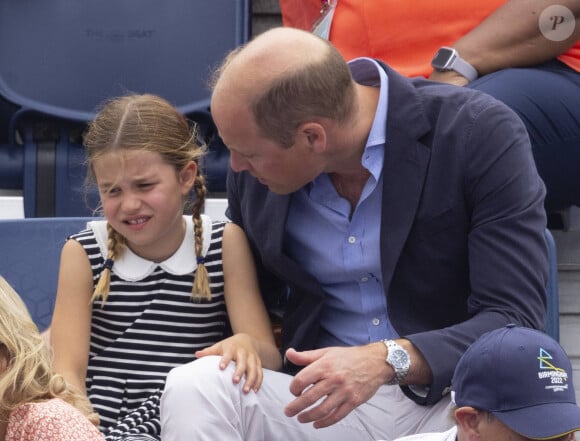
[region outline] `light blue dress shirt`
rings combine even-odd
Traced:
[[[369,170],[370,176],[363,189],[361,197],[349,220],[351,209],[349,202],[338,194],[327,174],[323,174],[293,195],[286,227],[285,251],[317,279],[327,294],[321,317],[321,332],[316,347],[360,345],[398,336],[387,319],[387,307],[381,272],[380,243],[381,221],[382,177],[386,132],[388,81],[387,75],[373,59],[359,58],[348,63],[354,78],[358,83],[380,88],[380,97],[373,124],[361,160],[362,165]]]

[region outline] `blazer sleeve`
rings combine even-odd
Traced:
[[[286,283],[267,269],[264,263],[263,252],[264,244],[268,243],[270,232],[269,227],[271,216],[264,207],[269,206],[267,200],[269,196],[268,190],[246,172],[236,173],[229,167],[226,184],[227,190],[228,206],[226,210],[226,216],[243,229],[249,241],[253,255],[260,289],[266,307],[269,312],[278,316],[286,303]],[[247,221],[252,218],[252,222]]]
[[[460,357],[471,343],[482,334],[510,323],[543,330],[546,306],[545,290],[548,270],[548,251],[544,234],[546,220],[544,207],[545,187],[537,172],[526,129],[514,112],[506,106],[494,100],[479,108],[457,109],[458,117],[441,130],[453,130],[452,126],[466,128],[456,137],[463,146],[457,153],[463,155],[460,162],[464,201],[469,218],[467,245],[469,269],[469,291],[467,295],[467,320],[444,328],[405,335],[422,353],[432,370],[433,378],[427,397],[418,397],[408,387],[402,387],[406,394],[420,404],[432,404],[449,392],[454,369]],[[464,111],[468,116],[461,116]]]

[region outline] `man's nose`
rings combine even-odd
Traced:
[[[247,160],[248,159],[243,158],[240,154],[233,151],[230,151],[230,165],[232,169],[236,172],[240,172],[249,169],[249,164]]]

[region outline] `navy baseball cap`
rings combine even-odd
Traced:
[[[571,363],[565,351],[556,341],[546,334],[536,330],[510,325],[484,334],[469,347],[457,364],[452,382],[452,398],[458,407],[467,406],[490,412],[499,420],[516,432],[525,437],[539,440],[555,438],[580,430],[580,410],[576,402]]]

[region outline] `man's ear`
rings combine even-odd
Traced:
[[[467,407],[460,407],[455,410],[455,416],[458,428],[458,432],[462,432],[464,434],[463,439],[466,441],[476,441],[480,439],[479,426],[479,422],[482,414],[477,410],[475,408],[466,406]]]
[[[189,194],[192,188],[196,178],[198,169],[197,162],[191,161],[181,169],[178,176],[179,180],[182,190],[182,194],[185,195]]]
[[[319,123],[315,122],[306,122],[299,126],[298,131],[298,136],[303,137],[306,143],[311,150],[315,153],[319,153],[323,152],[326,148],[326,131],[324,127]]]

